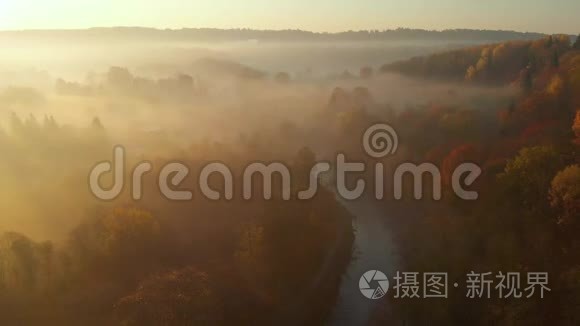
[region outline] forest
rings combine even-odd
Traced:
[[[388,294],[365,319],[371,325],[575,325],[580,323],[580,96],[580,38],[570,36],[460,30],[439,32],[403,30],[365,34],[326,35],[283,32],[210,30],[207,37],[222,35],[225,41],[244,37],[287,39],[396,39],[403,35],[430,39],[465,38],[478,41],[476,45],[424,48],[405,59],[366,64],[355,69],[332,62],[332,73],[317,73],[314,62],[300,62],[300,71],[267,60],[276,70],[253,64],[275,54],[256,49],[236,57],[237,48],[203,50],[206,55],[194,60],[187,52],[174,52],[163,45],[132,64],[120,56],[108,55],[99,63],[52,71],[7,69],[0,64],[0,260],[0,325],[325,325],[334,321],[344,282],[358,286],[359,275],[349,275],[349,266],[364,256],[355,239],[363,234],[356,224],[365,215],[337,196],[330,180],[319,179],[320,190],[313,199],[301,200],[295,195],[309,183],[311,169],[318,161],[331,161],[337,152],[367,164],[383,163],[389,171],[402,162],[431,162],[442,169],[443,200],[412,200],[413,185],[406,181],[402,201],[368,199],[393,237],[394,248],[376,247],[382,253],[372,260],[390,263],[387,252],[396,251],[398,271],[448,271],[451,282],[463,282],[468,272],[550,272],[550,292],[544,299],[466,299],[464,293],[454,291],[448,299],[395,299]],[[194,190],[194,201],[178,202],[163,197],[157,184],[160,166],[177,161],[196,171],[210,162],[223,162],[234,172],[234,199],[209,200]],[[95,164],[111,159],[115,144],[127,148],[126,168],[146,160],[156,169],[144,177],[143,198],[135,201],[127,190],[113,201],[100,201],[89,192],[88,175]],[[293,173],[292,200],[284,200],[275,178],[273,199],[241,198],[242,168],[256,162],[283,162]],[[395,156],[379,159],[367,156],[359,142],[366,129],[379,120],[394,126],[402,142]],[[476,201],[463,201],[451,192],[451,174],[461,162],[475,162],[484,172],[473,187],[480,193]],[[124,30],[149,35],[171,33],[177,38],[202,37],[199,31]],[[172,52],[173,66],[155,61],[155,53]],[[195,177],[189,176],[182,187],[197,190]],[[209,178],[214,189],[223,189],[223,180]],[[367,172],[361,177],[369,182],[372,176]]]
[[[578,149],[580,137],[580,41],[571,42],[566,36],[549,36],[530,42],[508,42],[437,54],[385,65],[381,70],[440,80],[453,80],[471,84],[500,85],[519,88],[517,94],[505,105],[478,112],[465,107],[446,107],[434,103],[424,108],[404,111],[396,118],[409,140],[421,139],[410,147],[409,156],[439,163],[444,168],[443,176],[449,186],[449,171],[460,161],[472,161],[482,165],[484,174],[478,182],[481,196],[476,204],[462,202],[452,195],[442,202],[432,202],[400,204],[404,211],[409,204],[419,211],[416,217],[395,220],[391,223],[399,243],[404,266],[412,271],[429,271],[435,266],[450,273],[450,278],[458,281],[471,270],[488,271],[549,271],[552,278],[552,292],[544,300],[469,300],[459,294],[449,300],[436,302],[413,299],[392,302],[396,316],[387,313],[377,314],[377,320],[401,319],[418,324],[448,325],[453,324],[493,324],[510,325],[577,324],[580,320],[578,313],[578,263],[579,244],[577,235],[580,212],[580,171]],[[428,144],[418,133],[430,135]]]

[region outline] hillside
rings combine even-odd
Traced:
[[[424,57],[415,57],[411,59],[384,65],[380,70],[384,72],[393,72],[417,77],[452,80],[463,80],[482,83],[501,85],[520,81],[528,83],[543,71],[550,68],[558,68],[561,57],[574,48],[569,37],[565,35],[553,35],[530,41],[513,41],[479,46],[447,52],[438,53]]]
[[[405,265],[411,271],[431,271],[435,267],[449,273],[450,279],[462,284],[463,277],[471,271],[482,272],[511,271],[524,274],[529,271],[544,271],[549,274],[551,292],[542,299],[508,300],[493,293],[484,300],[480,297],[450,292],[449,300],[431,301],[391,300],[383,315],[377,317],[376,324],[387,324],[391,319],[404,320],[410,324],[455,325],[537,325],[544,324],[577,325],[580,318],[578,311],[578,286],[580,242],[577,237],[580,230],[580,159],[578,148],[580,141],[580,49],[565,37],[547,37],[535,41],[501,43],[441,53],[383,66],[383,71],[433,79],[455,80],[459,84],[521,86],[506,107],[491,105],[482,110],[475,110],[468,106],[450,107],[434,103],[425,108],[411,108],[390,119],[400,135],[404,135],[413,151],[408,157],[419,158],[443,167],[443,179],[450,180],[450,171],[460,162],[473,161],[482,168],[483,174],[477,185],[480,197],[473,203],[463,202],[452,196],[440,202],[398,203],[404,213],[423,205],[418,218],[398,219],[392,223]]]

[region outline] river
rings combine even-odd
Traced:
[[[384,217],[384,212],[373,200],[360,199],[356,201],[347,201],[341,200],[341,202],[350,212],[354,216],[353,225],[355,231],[354,254],[340,286],[340,292],[338,301],[333,311],[329,324],[334,326],[367,325],[378,307],[385,304],[385,300],[371,300],[363,296],[359,289],[359,279],[366,272],[370,270],[380,270],[388,276],[396,273],[397,259],[393,238]]]

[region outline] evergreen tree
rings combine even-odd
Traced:
[[[99,117],[94,117],[91,124],[91,127],[96,130],[103,130],[104,128],[104,127]]]
[[[10,128],[12,133],[19,135],[21,135],[24,129],[24,124],[20,118],[13,112],[11,113],[10,122]]]
[[[547,40],[546,45],[545,43],[546,48],[551,48],[553,44],[553,37],[554,36],[550,35]]]
[[[559,67],[559,56],[558,51],[554,51],[553,57],[552,60],[552,66],[556,68]]]
[[[530,70],[531,69],[526,69],[524,72],[522,80],[522,87],[525,93],[526,92],[527,93],[531,91],[533,86],[533,81],[532,74]]]
[[[579,34],[576,39],[575,44],[574,42],[573,48],[576,49],[580,50],[580,34]]]
[[[514,113],[516,109],[516,105],[515,100],[512,100],[510,103],[509,108],[508,106],[508,111],[510,115]]]

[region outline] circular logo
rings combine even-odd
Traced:
[[[359,288],[362,294],[366,297],[374,300],[379,299],[385,296],[389,288],[389,283],[388,279],[386,275],[380,271],[376,270],[368,271],[362,275],[359,281]]]
[[[374,158],[382,158],[395,153],[398,147],[398,136],[395,130],[390,125],[384,124],[375,124],[366,130],[363,136],[363,144],[365,152],[370,156]]]

